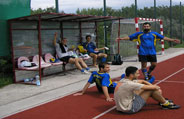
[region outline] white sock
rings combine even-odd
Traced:
[[[164,105],[168,104],[169,101],[167,100],[166,99],[165,103],[161,104]]]

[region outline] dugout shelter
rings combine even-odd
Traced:
[[[53,70],[59,69],[57,68],[42,68],[41,65],[41,57],[45,54],[50,52],[53,56],[55,52],[55,48],[53,44],[54,34],[56,31],[60,37],[60,38],[64,38],[64,37],[68,39],[68,46],[76,46],[84,40],[85,40],[85,36],[89,34],[92,35],[92,40],[97,42],[98,44],[98,27],[97,27],[99,22],[119,20],[124,18],[117,17],[105,16],[78,15],[72,14],[44,13],[41,14],[39,14],[22,17],[8,20],[9,26],[10,37],[11,43],[11,51],[13,66],[14,78],[14,82],[19,82],[23,80],[21,79],[33,77],[36,73],[40,75],[40,81],[42,76],[46,73],[58,72],[58,70],[56,71]],[[31,61],[31,58],[36,55],[39,55],[39,68],[37,69],[26,71],[28,70],[20,70],[17,66],[17,59],[22,56],[28,57]],[[60,72],[62,68],[60,68]]]

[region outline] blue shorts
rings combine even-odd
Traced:
[[[87,54],[90,55],[92,53],[97,55],[101,53],[102,52],[94,52],[96,53],[91,52]]]

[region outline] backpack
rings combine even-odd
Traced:
[[[118,54],[117,53],[114,57],[114,60],[112,61],[112,65],[120,65],[124,62],[121,60],[121,56]]]

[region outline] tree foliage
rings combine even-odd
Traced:
[[[156,9],[156,17],[163,20],[164,26],[164,33],[166,36],[170,36],[170,7],[166,6],[158,6]],[[107,7],[107,16],[113,16],[127,18],[134,18],[135,16],[135,6],[133,3],[131,6],[127,7],[123,7],[120,9],[116,10],[111,8],[112,7]],[[170,37],[181,38],[180,33],[181,33],[180,28],[180,6],[178,5],[174,5],[176,6],[172,6],[172,34],[174,34]],[[154,18],[155,16],[154,11],[154,7],[145,7],[142,9],[138,9],[137,12],[138,17],[149,18]],[[103,16],[103,8],[96,8],[98,9],[90,8],[92,9],[87,9],[77,10],[76,13],[82,15],[94,15]],[[182,6],[182,13],[184,13],[184,6]],[[183,14],[182,19],[184,19],[184,15]],[[184,22],[183,23],[184,25]]]
[[[123,7],[122,8],[117,10],[116,8],[116,10],[111,8],[112,7],[107,7],[107,16],[112,16],[128,18],[134,18],[135,16],[135,6],[133,3],[131,6]],[[89,8],[87,9],[83,9],[81,10],[77,9],[76,13],[82,15],[92,15],[103,16],[103,8]],[[143,9],[139,9],[137,10],[138,16],[138,17],[153,18],[154,18],[154,7],[144,7]],[[170,15],[170,7],[166,6],[160,6],[156,7],[156,10],[157,18],[163,17],[167,19],[169,19]],[[178,20],[176,19],[181,19],[179,18],[180,16],[180,6],[178,5],[176,5],[172,7],[172,18]],[[182,6],[182,13],[184,13],[184,6]]]
[[[128,18],[134,18],[135,16],[135,5],[133,4],[130,6],[123,7],[120,9],[112,9],[111,7],[107,7],[107,16],[112,16]],[[85,15],[90,15],[103,16],[103,8],[86,8],[82,9],[78,9],[76,10],[76,14]],[[156,12],[157,18],[163,17],[161,18],[164,18],[169,19],[170,15],[170,7],[166,6],[159,6],[156,8]],[[138,12],[138,17],[153,18],[154,18],[154,7],[145,7],[142,9],[138,9],[137,14]],[[44,9],[40,8],[36,10],[31,9],[31,14],[35,14],[49,12],[53,13],[57,10],[53,7],[49,7]],[[176,5],[172,7],[172,18],[176,20],[179,20],[180,18],[180,6],[178,5]],[[184,13],[184,6],[182,6],[182,13]],[[60,11],[63,13],[64,13],[64,11]],[[184,14],[183,17],[184,19]]]
[[[107,12],[107,16],[111,16],[127,18],[134,18],[135,16],[135,6],[133,3],[131,6],[123,7],[120,9],[112,9],[111,7],[107,7],[106,12]],[[170,7],[166,6],[158,6],[156,9],[156,17],[162,19],[164,24],[164,34],[167,36],[169,36],[170,32]],[[172,6],[172,16],[173,22],[172,27],[173,37],[180,38],[180,28],[179,30],[180,24],[180,6],[178,5],[174,5],[176,6]],[[103,16],[104,12],[103,13],[103,8],[86,8],[82,9],[78,9],[76,10],[76,14],[83,15],[88,15]],[[142,9],[138,9],[137,12],[138,17],[149,18],[154,18],[154,7],[145,7]],[[57,10],[53,7],[48,7],[50,8],[42,9],[40,8],[36,10],[31,9],[31,14],[35,14],[49,12],[53,13]],[[103,40],[103,23],[101,23],[100,25],[99,23],[99,28],[98,28],[101,35],[98,36],[100,36],[99,38],[102,42]],[[110,28],[111,23],[107,23],[107,25],[110,27],[107,29],[109,33],[111,29]],[[182,6],[182,13],[184,13],[184,6]],[[110,35],[108,35],[108,38],[110,38]],[[184,20],[184,14],[182,17],[183,17]],[[63,10],[62,13],[64,13]],[[183,23],[184,25],[184,22]]]
[[[49,7],[44,9],[40,8],[39,8],[35,10],[31,9],[31,15],[35,14],[46,13],[52,13],[56,12],[56,9],[53,7]]]

